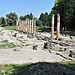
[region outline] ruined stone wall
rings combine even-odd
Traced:
[[[36,21],[35,20],[31,20],[27,19],[24,21],[16,21],[16,30],[25,32],[30,33],[36,33]]]

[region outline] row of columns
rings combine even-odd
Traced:
[[[31,33],[35,33],[36,31],[36,21],[35,20],[31,20],[27,19],[24,21],[16,21],[16,30],[25,31],[23,32]],[[57,14],[57,33],[56,38],[59,39],[60,37],[60,14]],[[55,16],[56,15],[52,14],[52,22],[51,33],[51,37],[53,40],[54,36],[54,26],[55,20]]]
[[[58,40],[60,37],[60,14],[57,14],[57,32],[56,39]],[[51,33],[51,37],[53,40],[54,36],[54,22],[55,24],[54,19],[54,14],[52,14],[52,22]]]
[[[27,19],[24,21],[16,21],[16,30],[17,30],[29,33],[35,33],[36,31],[36,20],[31,20]]]

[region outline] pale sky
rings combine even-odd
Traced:
[[[0,17],[3,17],[1,16],[5,17],[5,15],[10,13],[11,12],[17,12],[15,13],[19,16],[23,15],[24,17],[24,15],[32,13],[34,17],[38,17],[37,18],[39,17],[41,13],[45,13],[46,12],[50,13],[51,10],[54,5],[54,1],[56,0],[1,0],[0,3]]]

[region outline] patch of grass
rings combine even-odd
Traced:
[[[4,43],[6,44],[0,44],[0,48],[15,48],[17,46],[15,44],[11,42],[12,43],[6,43],[8,44]]]
[[[14,48],[18,45],[15,45],[12,41],[10,44],[8,40],[2,40],[4,41],[0,41],[0,48]]]
[[[39,32],[50,32],[50,28],[48,27],[36,27],[36,31]]]
[[[27,40],[22,40],[18,38],[16,39],[22,43],[26,43]]]
[[[7,44],[0,44],[0,48],[7,48]]]
[[[41,27],[36,27],[36,31],[38,32],[42,32],[43,31],[39,28]]]
[[[17,66],[15,65],[9,64],[11,65],[0,65],[0,75],[11,75],[14,70],[14,66]]]
[[[10,48],[15,48],[17,46],[12,42],[7,45],[9,49]]]
[[[16,30],[16,26],[12,25],[14,26],[5,26],[3,27],[7,30]]]
[[[8,43],[8,40],[4,40],[2,41],[0,42],[2,43]]]

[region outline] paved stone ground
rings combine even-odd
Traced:
[[[37,38],[27,38],[27,34],[24,34],[20,32],[16,31],[11,31],[5,30],[2,28],[0,28],[0,41],[8,39],[7,40],[10,42],[14,42],[14,43],[19,45],[19,47],[13,48],[7,48],[3,49],[5,48],[0,49],[0,64],[19,64],[33,62],[45,62],[43,61],[48,62],[55,62],[62,61],[66,61],[68,60],[64,58],[59,55],[56,54],[56,52],[58,48],[53,48],[51,51],[53,52],[51,53],[46,49],[47,50],[43,49],[43,47],[44,43],[48,41],[40,40],[35,39]],[[37,50],[34,50],[32,49],[33,45],[38,45]],[[43,35],[50,37],[50,34],[48,33],[40,33]],[[68,37],[60,36],[65,39],[70,40],[70,38]],[[12,36],[16,33],[17,33],[17,36],[15,37]],[[25,43],[21,43],[24,42],[25,41]]]
[[[40,50],[41,49],[36,50],[32,50],[31,47],[23,47],[25,48],[20,48],[15,51],[12,49],[0,49],[0,64],[19,64],[33,62],[52,62],[63,61],[66,60],[58,55],[55,55],[55,53],[49,53],[48,51]]]

